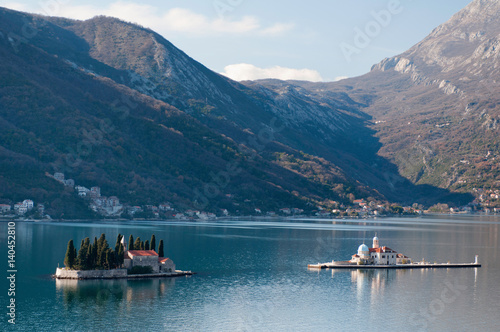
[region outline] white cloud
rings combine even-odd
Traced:
[[[98,15],[112,16],[127,21],[140,24],[161,33],[172,31],[200,35],[204,35],[224,33],[229,34],[256,33],[265,36],[279,35],[292,29],[294,24],[276,23],[269,26],[263,26],[255,16],[245,16],[237,20],[230,20],[217,16],[212,18],[185,8],[172,8],[164,11],[155,6],[138,2],[122,1],[116,1],[104,7],[98,7],[90,5],[79,5],[71,3],[67,0],[57,0],[37,3],[31,7],[19,2],[9,2],[0,0],[0,5],[13,9],[24,11],[30,11],[44,15],[53,16],[58,16],[82,20],[88,19]]]
[[[279,35],[284,33],[294,28],[294,24],[291,24],[277,23],[272,26],[264,29],[259,32],[263,35]]]
[[[324,81],[318,71],[307,69],[298,69],[276,66],[269,68],[260,68],[250,64],[240,63],[242,64],[235,64],[226,66],[222,74],[236,81],[253,80],[272,78],[283,80],[302,80],[315,82]]]

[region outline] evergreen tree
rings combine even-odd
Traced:
[[[121,244],[122,236],[121,234],[118,234],[117,239],[115,245],[115,252],[118,252],[119,246],[123,245]]]
[[[101,236],[97,242],[98,246],[97,251],[97,260],[96,267],[99,268],[104,268],[106,264],[106,255],[109,248],[109,246],[106,239],[105,238],[105,234],[101,234]]]
[[[144,241],[141,241],[141,250],[145,250],[143,249],[145,248]]]
[[[128,246],[128,250],[134,250],[134,240],[132,235],[129,236]]]
[[[134,250],[141,250],[141,241],[140,237],[137,237],[134,243]]]
[[[117,255],[116,263],[118,267],[121,267],[124,261],[124,249],[123,245],[120,245],[118,250]]]
[[[92,258],[91,256],[92,262],[92,266],[94,270],[97,266],[97,255],[98,241],[96,236],[94,239],[94,241],[92,247]]]
[[[88,269],[87,263],[88,259],[87,257],[88,249],[90,242],[89,238],[88,237],[84,239],[86,240],[82,240],[81,244],[76,261],[76,265],[78,269],[80,269],[84,270]]]
[[[64,263],[67,268],[72,269],[75,263],[76,255],[76,250],[73,243],[73,241],[72,239],[68,242],[67,249],[65,256]]]
[[[150,250],[156,251],[156,241],[154,233],[151,237],[150,246]]]
[[[103,232],[97,242],[97,246],[98,256],[101,253],[104,248],[104,243],[106,240],[105,235]]]
[[[150,250],[150,245],[148,240],[146,240],[144,244],[144,250]]]
[[[115,245],[115,249],[113,253],[114,254],[115,266],[116,267],[117,267],[122,264],[123,260],[124,251],[123,249],[123,245],[121,242],[121,241],[124,236],[123,236],[120,234],[118,234],[117,240]]]
[[[158,248],[158,253],[159,257],[164,257],[164,245],[163,240],[160,240]]]
[[[93,253],[92,244],[91,246],[89,242],[89,245],[87,249],[87,259],[86,264],[85,264],[88,270],[94,269],[95,268],[93,258]]]
[[[116,265],[114,257],[115,257],[113,250],[109,248],[107,248],[104,253],[104,257],[105,257],[104,261],[103,268],[108,270],[112,268]]]

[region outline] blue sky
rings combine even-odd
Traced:
[[[132,0],[109,1],[43,0],[17,1],[13,0],[0,0],[0,6],[30,12],[82,19],[87,19],[99,14],[117,17],[152,28],[192,57],[216,72],[223,73],[237,80],[273,77],[285,79],[305,79],[315,81],[329,81],[361,75],[369,71],[371,66],[383,59],[403,52],[422,39],[436,27],[468,4],[472,0],[356,0],[311,0],[307,1],[285,0],[266,1],[262,0]]]

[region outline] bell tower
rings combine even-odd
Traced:
[[[373,246],[371,247],[375,248],[379,248],[379,240],[377,236],[375,234],[375,237],[373,239]]]

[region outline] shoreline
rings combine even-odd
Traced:
[[[56,274],[51,275],[52,279],[63,280],[101,280],[124,279],[137,279],[160,278],[169,278],[195,275],[195,272],[178,270],[172,273],[162,273],[140,274],[127,274],[127,269],[99,270],[67,270],[64,268],[56,268]]]
[[[308,269],[316,270],[329,269],[354,269],[358,270],[363,269],[420,269],[443,268],[477,268],[481,267],[481,263],[443,263],[409,264],[385,265],[358,265],[342,264],[322,263],[324,264],[318,263],[320,264],[309,264]]]
[[[331,216],[327,217],[321,216],[297,215],[293,216],[230,216],[218,217],[215,219],[204,220],[200,219],[177,219],[173,218],[165,219],[133,219],[117,218],[77,219],[53,219],[49,220],[45,219],[24,219],[4,217],[0,217],[0,222],[37,222],[48,223],[67,222],[77,222],[100,221],[119,221],[124,222],[129,221],[133,222],[144,221],[148,222],[155,221],[164,221],[173,222],[171,221],[200,223],[211,222],[221,220],[237,220],[241,219],[266,220],[286,219],[293,220],[306,218],[322,220],[373,220],[387,218],[406,218],[410,219],[424,217],[434,217],[455,216],[466,217],[485,216],[493,217],[500,216],[500,213],[489,213],[480,212],[476,213],[427,213],[415,215],[389,215],[367,216],[345,216],[341,217]]]

